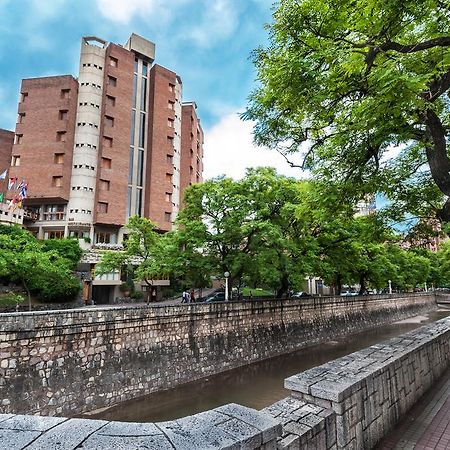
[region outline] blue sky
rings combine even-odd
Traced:
[[[223,174],[239,178],[244,173],[245,167],[265,165],[275,166],[281,172],[295,177],[299,171],[291,170],[280,156],[264,149],[255,149],[252,143],[251,124],[240,121],[237,113],[245,108],[248,96],[254,85],[255,72],[249,56],[252,50],[268,41],[264,25],[271,21],[272,0],[14,0],[0,0],[0,128],[14,129],[20,80],[24,78],[62,74],[78,74],[80,40],[82,35],[95,35],[109,41],[124,44],[132,31],[156,43],[156,62],[178,73],[183,79],[184,101],[196,100],[205,134],[205,178]]]

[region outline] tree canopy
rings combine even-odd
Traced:
[[[269,27],[269,45],[254,52],[258,86],[251,96],[244,118],[255,120],[255,140],[257,144],[269,146],[289,157],[289,153],[303,151],[303,168],[334,182],[349,195],[361,198],[367,192],[382,192],[397,204],[396,215],[409,211],[421,217],[435,215],[443,221],[450,221],[450,160],[448,154],[450,123],[450,7],[448,1],[434,0],[280,0]]]

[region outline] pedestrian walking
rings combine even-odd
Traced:
[[[190,302],[195,303],[196,299],[195,294],[195,290],[193,289],[191,289],[190,294]]]
[[[181,303],[188,303],[189,301],[189,294],[186,289],[185,289],[182,294],[182,299]]]

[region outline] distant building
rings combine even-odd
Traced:
[[[28,186],[27,197],[22,201],[25,209],[24,225],[40,239],[75,237],[90,245],[117,248],[122,242],[129,216],[138,215],[151,219],[162,232],[171,230],[182,201],[183,190],[192,183],[202,182],[203,166],[203,134],[195,102],[182,103],[182,79],[174,72],[155,64],[155,44],[133,33],[125,45],[110,43],[96,37],[82,37],[79,78],[67,75],[22,80],[15,133],[0,131],[0,169],[9,167],[8,179],[16,180],[16,184],[5,195],[10,200],[17,201],[17,184],[24,180]],[[15,141],[9,149],[13,136]],[[119,284],[117,278],[112,285]]]
[[[444,241],[448,240],[448,238],[442,230],[441,223],[436,219],[429,219],[427,220],[423,220],[413,227],[405,237],[402,243],[402,247],[406,249],[414,247],[417,248],[423,248],[433,252],[437,252]]]
[[[356,206],[355,211],[355,216],[358,217],[363,216],[367,216],[375,213],[376,209],[376,204],[375,195],[367,195],[364,199],[359,201]]]

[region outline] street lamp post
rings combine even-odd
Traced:
[[[225,273],[224,271],[225,283],[225,301],[228,301],[229,297],[228,292],[229,294],[228,285],[228,281],[230,274],[227,270]]]
[[[389,292],[389,294],[392,294],[392,285],[391,280],[388,280]]]

